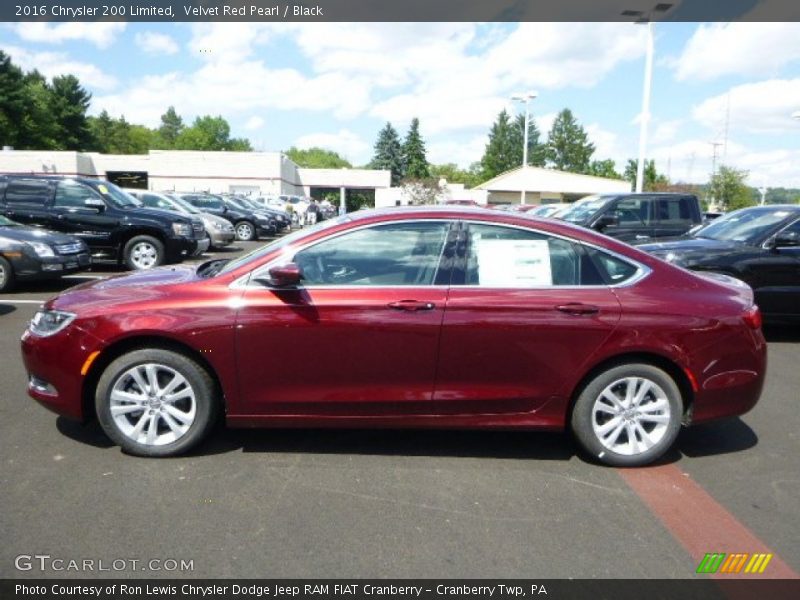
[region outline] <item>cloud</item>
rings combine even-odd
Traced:
[[[709,98],[692,108],[693,119],[713,131],[716,137],[723,136],[730,101],[730,119],[728,130],[732,135],[744,132],[759,134],[785,134],[793,125],[791,115],[800,105],[800,78],[794,79],[775,79],[739,85],[732,88],[726,93]]]
[[[678,81],[697,80],[708,80],[731,75],[751,75],[768,76],[778,74],[781,68],[790,63],[800,60],[800,23],[773,23],[738,22],[729,24],[717,23],[700,25],[687,43],[679,57],[672,62]]]
[[[80,80],[81,84],[87,87],[100,90],[108,90],[114,88],[117,84],[116,78],[104,72],[95,65],[72,60],[64,53],[58,52],[35,52],[12,46],[6,46],[2,49],[12,57],[13,61],[25,71],[36,69],[47,78],[70,74],[74,75]]]
[[[432,142],[427,145],[427,155],[428,161],[434,164],[443,164],[454,163],[463,169],[467,168],[474,162],[479,161],[484,152],[488,141],[488,135],[474,136],[464,141],[447,138]]]
[[[50,25],[43,22],[25,22],[17,24],[15,28],[18,36],[24,40],[30,42],[57,44],[67,41],[87,41],[100,48],[107,48],[119,37],[126,27],[126,23],[116,22],[69,22]]]
[[[135,42],[145,53],[155,55],[171,55],[179,52],[179,46],[171,36],[165,34],[149,31],[139,32],[135,35]]]
[[[266,121],[262,117],[256,116],[251,116],[245,123],[244,128],[249,131],[253,131],[262,128]]]
[[[336,152],[356,165],[365,164],[371,159],[371,146],[359,135],[347,129],[342,129],[335,133],[315,133],[302,136],[297,139],[294,144],[297,148],[304,149],[318,147]]]

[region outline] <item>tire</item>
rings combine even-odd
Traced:
[[[176,352],[159,349],[141,349],[124,354],[108,365],[99,379],[95,393],[96,414],[103,430],[125,453],[146,457],[168,457],[185,453],[207,437],[215,422],[219,403],[216,395],[214,382],[208,372],[191,359]],[[153,379],[156,383],[157,394],[150,394]],[[165,395],[172,382],[174,389]]]
[[[239,221],[234,226],[236,234],[236,239],[239,241],[253,241],[257,239],[257,232],[255,226],[251,223],[247,221]]]
[[[611,367],[595,377],[583,388],[574,405],[571,420],[572,430],[580,445],[589,455],[605,464],[620,467],[634,467],[649,464],[664,454],[674,443],[680,428],[683,412],[683,400],[677,384],[666,372],[652,365],[631,363]],[[637,393],[643,395],[637,404]],[[631,397],[629,402],[628,395],[629,389]],[[643,390],[646,381],[648,387]],[[631,442],[631,433],[635,442]]]
[[[165,252],[163,243],[159,240],[151,236],[143,235],[132,237],[125,245],[123,252],[123,258],[127,267],[132,270],[145,270],[160,266],[165,263]]]
[[[1,256],[0,257],[0,293],[8,292],[14,287],[15,279],[13,268],[7,259]]]

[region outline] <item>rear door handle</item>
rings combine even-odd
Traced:
[[[600,310],[597,306],[579,303],[567,303],[569,304],[560,305],[555,307],[558,311],[577,316],[597,314]]]
[[[431,302],[427,302],[415,300],[402,300],[400,301],[390,302],[387,307],[397,310],[412,312],[424,310],[431,310],[435,308],[435,304]]]

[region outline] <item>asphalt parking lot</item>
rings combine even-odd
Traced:
[[[775,555],[764,576],[796,577],[800,569],[800,329],[769,329],[769,374],[760,404],[743,418],[682,431],[675,450],[655,468],[623,471],[599,466],[582,459],[569,435],[546,433],[398,431],[230,430],[222,427],[192,455],[175,459],[147,460],[124,455],[105,438],[96,424],[80,425],[55,416],[29,399],[18,347],[20,335],[41,301],[72,285],[114,273],[109,266],[53,283],[30,284],[0,298],[0,446],[3,466],[0,472],[0,577],[82,576],[305,577],[368,577],[691,578],[704,552],[771,552]],[[192,572],[143,571],[141,564],[124,572],[20,571],[15,567],[16,556],[40,554],[67,560],[191,560]],[[242,243],[222,254],[229,257],[256,247],[257,243]]]

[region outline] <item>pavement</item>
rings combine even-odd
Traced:
[[[43,300],[72,285],[113,274],[112,267],[103,267],[56,282],[29,284],[0,298],[0,559],[0,577],[133,577],[372,578],[694,578],[696,569],[705,552],[769,552],[775,554],[763,576],[796,577],[800,569],[800,443],[800,329],[768,330],[769,368],[764,395],[754,410],[741,418],[682,430],[675,448],[653,469],[621,470],[599,466],[582,458],[569,434],[519,432],[271,430],[231,430],[222,426],[189,457],[151,460],[127,456],[109,442],[96,424],[80,425],[56,416],[29,399],[18,346],[21,333]],[[232,257],[259,244],[243,242],[223,255]],[[70,559],[83,565],[73,571]]]

